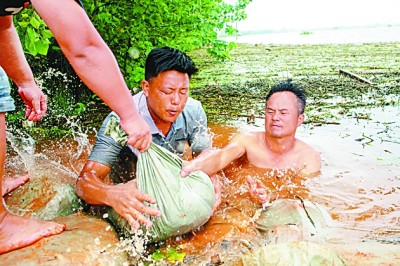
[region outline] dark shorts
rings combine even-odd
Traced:
[[[9,81],[7,76],[3,69],[0,66],[0,113],[11,111],[15,110],[14,100],[13,99],[10,95],[11,88],[10,87]]]

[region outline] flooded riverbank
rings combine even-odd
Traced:
[[[274,189],[278,188],[281,198],[297,196],[321,204],[332,217],[337,230],[327,243],[334,247],[349,265],[379,265],[400,264],[399,258],[391,255],[399,253],[400,207],[398,200],[400,192],[400,146],[399,131],[400,76],[399,43],[381,43],[377,44],[315,45],[240,45],[232,53],[232,61],[217,63],[206,55],[204,50],[194,52],[193,56],[201,71],[192,81],[191,95],[202,102],[209,120],[210,130],[213,134],[213,147],[225,146],[237,131],[263,130],[264,98],[270,86],[280,80],[290,78],[306,87],[308,93],[307,122],[299,128],[298,137],[315,147],[321,154],[323,164],[321,174],[315,178],[304,180],[291,176],[265,178],[265,170],[256,169],[243,161],[230,165],[221,175],[225,186],[223,203],[212,219],[196,232],[176,239],[171,239],[160,245],[161,249],[175,248],[183,260],[183,265],[207,265],[217,253],[224,265],[235,265],[241,255],[262,244],[263,240],[255,233],[254,216],[260,207],[251,201],[244,180],[248,174],[262,179]],[[71,124],[73,136],[36,142],[24,133],[20,138],[16,129],[10,129],[9,141],[15,144],[12,135],[23,141],[23,146],[8,145],[7,156],[6,177],[27,172],[40,174],[42,170],[67,178],[72,186],[89,154],[94,141],[94,133],[85,134],[80,121]],[[363,77],[372,83],[367,83],[339,73],[339,69],[345,69]],[[255,110],[255,125],[246,124],[246,118],[250,109]],[[87,220],[83,215],[74,215],[74,229]],[[32,252],[43,249],[43,241],[32,246]],[[30,211],[18,209],[18,206],[10,206],[12,210],[29,215]],[[90,231],[88,235],[95,241],[96,231]],[[97,126],[105,115],[96,114],[99,120]],[[52,244],[52,237],[44,241]],[[148,252],[154,252],[154,247],[149,247]],[[78,231],[70,230],[68,236]],[[65,260],[69,253],[62,253]],[[213,265],[218,265],[216,258]]]
[[[371,120],[358,120],[354,118],[342,118],[338,124],[317,126],[310,124],[303,125],[299,128],[298,137],[314,146],[321,154],[323,162],[321,174],[317,177],[304,180],[284,174],[279,177],[265,177],[265,169],[257,169],[241,160],[233,164],[221,173],[224,184],[223,202],[220,208],[209,222],[193,234],[187,234],[182,238],[170,239],[160,248],[179,247],[181,254],[185,254],[184,265],[205,265],[210,262],[213,255],[219,254],[221,260],[227,265],[237,265],[241,255],[252,250],[251,246],[257,246],[264,241],[257,234],[254,225],[254,216],[260,207],[251,201],[245,181],[246,177],[250,175],[261,180],[277,191],[281,198],[291,198],[295,195],[323,206],[335,222],[335,234],[326,240],[326,244],[336,247],[337,252],[349,260],[356,257],[355,253],[344,253],[343,246],[351,247],[369,243],[374,246],[377,253],[369,254],[372,264],[367,263],[362,265],[376,265],[375,262],[388,262],[383,252],[389,244],[391,251],[396,244],[400,253],[400,223],[398,198],[400,194],[400,140],[397,134],[400,126],[399,107],[369,109]],[[86,159],[93,143],[94,136],[81,136],[77,139],[66,138],[38,143],[32,148],[35,154],[40,156],[40,165],[31,165],[33,171],[44,167],[58,169],[55,173],[63,173],[70,178],[76,178]],[[263,130],[263,119],[258,118],[254,125],[248,125],[244,119],[235,119],[223,124],[210,124],[210,130],[213,134],[213,146],[220,147],[226,145],[231,137],[239,131]],[[10,154],[10,159],[7,164],[7,177],[27,171],[21,157]],[[220,248],[224,245],[241,249],[236,251]],[[86,217],[78,215],[74,219],[78,220]],[[349,265],[355,265],[350,261]]]

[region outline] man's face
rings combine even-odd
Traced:
[[[147,98],[147,104],[151,115],[156,123],[161,122],[174,122],[183,110],[187,101],[189,93],[189,77],[186,73],[182,73],[174,70],[159,73],[157,77],[152,78],[148,81],[142,81],[142,88],[144,93]]]
[[[293,93],[289,92],[275,92],[269,99],[266,106],[265,127],[267,134],[273,137],[283,137],[292,135],[294,136],[296,132],[297,127],[304,121],[304,114],[299,115],[298,106],[298,102],[297,98]]]

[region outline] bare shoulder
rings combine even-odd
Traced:
[[[296,139],[296,150],[301,153],[307,153],[311,155],[315,155],[319,157],[320,155],[318,151],[315,148],[303,141],[298,139]]]
[[[316,174],[320,172],[321,168],[321,157],[320,152],[315,149],[315,148],[308,144],[303,141],[296,139],[296,149],[297,157],[302,161],[298,163],[304,167],[302,171],[301,171],[303,175],[311,176]]]
[[[263,137],[265,133],[263,132],[241,132],[237,134],[236,134],[232,140],[230,141],[233,142],[234,142],[245,145],[250,143],[259,142],[259,139]]]

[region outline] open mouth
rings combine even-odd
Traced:
[[[178,112],[179,111],[171,110],[167,110],[167,113],[172,116],[175,116]]]

